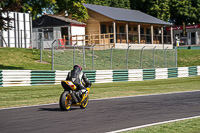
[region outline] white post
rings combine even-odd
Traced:
[[[140,24],[138,24],[138,44],[140,44]]]
[[[114,20],[113,23],[113,32],[114,36],[113,34],[114,40],[114,45],[116,42],[116,24]]]
[[[128,23],[126,23],[126,43],[128,43]]]
[[[153,25],[151,25],[151,42],[153,45]]]
[[[164,41],[164,37],[163,39],[164,35],[163,30],[163,25],[161,28],[161,42],[163,45]]]
[[[172,26],[170,30],[171,32],[171,43],[173,46],[173,28]]]

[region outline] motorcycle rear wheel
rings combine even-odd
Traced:
[[[89,96],[87,96],[87,98],[81,103],[80,107],[81,109],[85,109],[86,108],[88,104]]]
[[[71,94],[70,96],[69,91],[65,91],[61,94],[60,99],[60,101],[59,102],[60,108],[62,111],[66,111],[70,110],[71,106],[70,102],[71,98]]]

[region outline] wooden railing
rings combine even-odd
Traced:
[[[71,45],[71,46],[78,45],[76,46],[81,46],[83,45],[88,46],[90,47],[95,46],[95,48],[103,49],[110,48],[111,48],[114,43],[114,34],[112,33],[109,33],[105,34],[96,34],[82,35],[68,36],[64,35],[63,38],[64,39],[59,39],[59,42],[60,46]]]

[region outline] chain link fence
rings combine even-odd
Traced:
[[[141,50],[130,49],[130,47],[127,49],[117,49],[113,47],[109,49],[101,50],[96,50],[95,47],[78,46],[74,45],[76,46],[69,46],[61,47],[53,46],[52,53],[52,70],[68,70],[72,69],[73,65],[78,64],[82,66],[84,70],[106,70],[110,69],[114,70],[131,69],[140,69],[161,68],[166,68],[177,67],[177,50],[175,49],[145,49],[144,46]]]

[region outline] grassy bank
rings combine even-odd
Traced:
[[[193,66],[199,66],[200,64],[200,50],[195,50],[180,49],[176,50],[178,51],[177,59],[177,63],[178,67]]]
[[[34,49],[11,48],[10,48],[0,48],[0,70],[51,70],[51,51],[44,50],[42,54],[42,62],[40,62],[40,50]],[[178,57],[177,61],[178,63],[178,67],[192,66],[196,66],[200,65],[200,50],[189,50],[179,49],[178,52]],[[61,68],[67,70],[71,69],[73,65],[73,51],[68,50],[70,51],[69,52],[65,52],[55,53],[56,54],[56,58],[59,58],[59,60],[54,60],[56,64],[65,64],[63,65],[55,65],[55,69],[58,70]],[[95,51],[94,62],[96,71],[97,70],[104,68],[109,69],[110,67],[110,52],[109,50],[105,50],[102,55],[102,51]],[[117,52],[113,50],[113,61],[112,68],[115,69],[126,69],[126,51],[122,50],[118,50]],[[140,57],[140,51],[134,52],[130,52],[129,50],[129,56],[128,68],[139,68],[140,62],[139,63]],[[87,69],[92,69],[92,51],[85,51],[86,53],[86,58],[85,56]],[[81,51],[76,51],[77,59],[75,60],[75,64],[83,64],[82,57]],[[159,68],[159,65],[160,66],[164,67],[163,60],[158,57],[154,57],[156,58],[157,65],[154,67]],[[149,65],[148,63],[149,62],[144,60],[143,65],[148,65],[152,66],[152,62],[151,60]],[[138,58],[138,59],[133,58],[133,59],[129,57],[139,57]],[[144,58],[145,57],[149,55],[143,54]],[[152,56],[152,52],[148,53]],[[149,57],[148,59],[152,58],[153,57]],[[160,55],[162,55],[161,52]]]
[[[90,97],[90,99],[106,98],[110,97],[129,96],[138,95],[153,94],[171,92],[190,91],[195,90],[199,90],[200,82],[200,76],[194,76],[196,77],[181,78],[177,78],[161,80],[151,80],[140,82],[142,81],[134,82],[118,82],[110,83],[94,84],[91,90]],[[63,90],[61,86],[62,85],[45,85],[45,86],[13,87],[4,87],[0,88],[0,108],[17,106],[34,105],[50,103],[56,103],[59,101],[59,97]]]
[[[154,126],[143,128],[131,131],[123,132],[124,133],[199,133],[200,131],[200,118],[194,118],[196,119],[185,120],[171,123],[165,124]]]
[[[43,58],[44,62],[41,63],[40,60],[40,50],[34,49],[15,48],[14,48],[0,48],[0,70],[36,70],[51,70],[51,55],[50,51],[44,51],[43,54]]]

